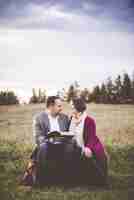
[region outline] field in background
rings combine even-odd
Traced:
[[[133,199],[134,189],[134,106],[128,105],[103,105],[89,104],[88,109],[88,114],[95,118],[97,126],[97,133],[98,135],[106,146],[108,152],[110,157],[109,168],[109,180],[110,184],[109,188],[99,189],[101,188],[92,189],[88,186],[78,186],[68,189],[63,186],[57,186],[45,187],[41,189],[33,189],[32,192],[28,192],[26,188],[20,187],[17,183],[17,179],[19,175],[21,175],[24,170],[25,165],[28,159],[33,147],[32,124],[32,117],[37,113],[45,109],[45,107],[42,103],[37,105],[11,106],[1,106],[0,109],[0,197],[5,200],[12,199],[91,199],[96,200],[107,199],[105,200],[114,199]],[[67,114],[71,115],[71,106],[67,104],[64,105],[64,110]]]

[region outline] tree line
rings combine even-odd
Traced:
[[[127,72],[122,75],[118,75],[115,80],[112,80],[110,76],[105,82],[104,81],[101,85],[97,85],[93,88],[92,92],[86,88],[83,90],[79,91],[78,87],[74,86],[76,85],[71,85],[68,91],[67,100],[69,102],[74,98],[78,96],[82,97],[87,103],[91,102],[109,104],[134,104],[134,74],[133,74],[131,79]]]
[[[0,91],[0,105],[6,105],[19,104],[19,102],[18,98],[13,91],[9,91],[7,90],[5,91]]]
[[[134,104],[134,72],[131,78],[128,73],[124,73],[123,75],[118,75],[113,81],[111,77],[110,77],[104,82],[102,84],[98,85],[95,86],[91,92],[88,88],[82,89],[80,89],[80,84],[76,81],[72,84],[69,87],[67,91],[63,88],[62,92],[58,91],[57,96],[61,97],[63,100],[69,102],[73,100],[74,98],[79,97],[83,98],[86,102],[86,103],[95,102],[93,103],[113,104]],[[7,90],[5,91],[0,91],[0,105],[4,105],[19,104],[19,99],[16,94],[12,91]],[[42,89],[35,90],[33,87],[32,91],[32,95],[29,101],[29,103],[34,103],[32,104],[41,103],[45,103],[47,98],[46,91],[47,90],[40,90]]]
[[[46,101],[47,95],[46,94],[46,90],[43,90],[43,92],[40,88],[38,91],[38,93],[35,89],[34,87],[32,90],[32,95],[30,99],[29,103],[37,104],[38,103],[45,103]]]

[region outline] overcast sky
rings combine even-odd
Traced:
[[[46,88],[53,91],[67,87],[76,80],[79,82],[82,87],[87,87],[89,88],[107,79],[108,76],[116,77],[116,75],[125,71],[131,74],[134,70],[134,0],[48,0],[0,0],[0,88],[12,88],[18,91],[20,95],[30,94],[32,88]]]

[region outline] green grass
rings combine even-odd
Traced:
[[[94,188],[90,186],[78,186],[78,185],[68,188],[64,186],[58,185],[60,186],[51,185],[53,186],[48,186],[41,188],[33,188],[32,190],[28,191],[26,187],[19,186],[18,183],[17,177],[19,177],[22,173],[26,164],[27,158],[27,154],[31,153],[29,147],[22,152],[19,145],[14,143],[9,143],[7,144],[0,144],[2,148],[0,150],[0,191],[0,197],[5,200],[12,199],[71,199],[94,199],[92,200],[99,199],[115,199],[119,198],[123,199],[127,199],[131,197],[130,195],[134,194],[133,185],[134,187],[134,177],[133,170],[134,164],[133,157],[134,147],[121,148],[115,147],[111,148],[111,146],[107,147],[109,153],[111,157],[110,161],[109,170],[109,188],[100,188],[98,187]]]
[[[109,166],[109,187],[99,188],[100,187],[82,186],[78,185],[71,187],[66,187],[62,185],[57,185],[45,186],[42,188],[33,188],[31,190],[18,184],[18,179],[23,173],[28,159],[33,148],[32,141],[32,130],[31,128],[32,116],[39,111],[43,109],[43,105],[28,106],[20,107],[1,107],[0,110],[0,199],[7,200],[22,200],[20,199],[29,200],[41,200],[45,199],[56,200],[76,199],[107,200],[111,200],[118,199],[129,200],[133,199],[134,191],[134,118],[134,107],[125,105],[126,106],[98,105],[90,104],[88,110],[89,114],[93,115],[97,122],[97,130],[98,134],[105,144],[110,157]],[[65,105],[65,111],[69,113],[70,109],[68,105]]]

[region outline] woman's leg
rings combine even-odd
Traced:
[[[84,158],[82,162],[83,162],[82,167],[83,167],[84,177],[86,182],[92,184],[99,185],[103,185],[107,184],[108,169],[107,164],[107,159],[105,158],[100,159],[96,159],[96,157],[91,157],[93,158]]]
[[[96,171],[97,171],[97,175],[101,178],[99,180],[101,181],[99,183],[103,185],[109,184],[108,183],[108,163],[106,155],[104,158],[97,160],[96,161],[98,167]]]

